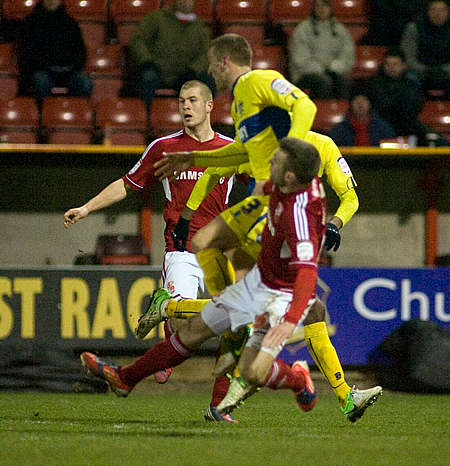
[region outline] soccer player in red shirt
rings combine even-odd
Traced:
[[[163,152],[186,150],[209,150],[221,147],[232,142],[233,140],[211,130],[210,116],[213,106],[211,91],[204,83],[194,80],[186,82],[180,90],[179,101],[179,110],[183,120],[184,128],[176,133],[157,139],[148,146],[140,159],[129,172],[109,185],[96,196],[80,207],[69,209],[64,215],[64,223],[66,227],[85,217],[90,213],[109,206],[122,200],[132,191],[140,191],[151,188],[158,180],[154,175],[154,163],[162,157]],[[228,198],[235,178],[223,178],[203,202],[191,221],[191,230],[185,245],[186,251],[180,253],[174,246],[172,234],[180,215],[198,178],[202,176],[205,168],[194,167],[180,174],[177,178],[170,181],[166,180],[162,181],[165,197],[163,215],[166,225],[164,233],[165,241],[165,253],[162,274],[162,285],[178,299],[196,299],[198,290],[205,291],[203,272],[190,248],[190,241],[195,232],[207,224],[228,207]],[[227,376],[216,379],[213,391],[213,399],[205,417],[209,420],[222,420],[223,416],[216,415],[215,407],[227,392],[229,382]],[[172,369],[163,368],[154,376],[159,383],[166,382]],[[165,327],[168,333],[172,333],[176,324],[176,320],[170,320]],[[227,420],[232,420],[228,415]]]
[[[305,411],[312,409],[316,402],[316,394],[309,372],[299,364],[292,367],[276,358],[284,342],[307,315],[310,306],[313,302],[317,277],[317,259],[321,246],[325,229],[326,210],[324,189],[316,176],[320,165],[320,158],[316,149],[310,144],[296,138],[283,138],[271,161],[270,174],[274,187],[270,185],[265,188],[272,189],[269,210],[269,220],[262,238],[262,248],[258,262],[243,279],[229,287],[204,307],[201,313],[183,322],[178,331],[149,350],[132,365],[120,367],[107,363],[91,353],[82,353],[81,360],[90,372],[108,382],[114,392],[119,396],[127,396],[139,381],[163,368],[175,366],[185,361],[204,341],[230,330],[235,330],[249,323],[255,323],[256,328],[243,353],[239,366],[243,376],[248,382],[244,393],[239,393],[235,403],[222,410],[229,411],[260,386],[276,389],[289,388],[293,390],[298,405]]]

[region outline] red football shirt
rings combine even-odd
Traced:
[[[191,137],[182,130],[176,133],[156,139],[147,147],[139,161],[122,179],[134,190],[141,190],[158,181],[154,174],[153,164],[162,157],[162,152],[170,152],[204,150],[210,150],[218,148],[233,142],[233,140],[216,132],[212,140],[200,142]],[[174,229],[196,182],[204,172],[205,167],[193,167],[187,171],[182,173],[174,180],[170,182],[166,179],[162,182],[166,199],[163,213],[163,217],[166,223],[164,234],[166,245],[166,251],[176,251],[170,234]],[[228,207],[228,200],[234,179],[222,178],[212,191],[205,199],[195,213],[190,223],[190,232],[186,247],[190,252],[190,240],[195,233]]]
[[[275,186],[270,196],[268,215],[268,221],[262,235],[262,248],[258,260],[258,265],[263,283],[274,289],[292,290],[298,267],[317,267],[318,256],[325,230],[326,212],[326,203],[324,190],[319,178],[316,177],[306,189],[292,193],[284,194]]]

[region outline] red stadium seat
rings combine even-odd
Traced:
[[[109,45],[91,46],[87,47],[87,57],[86,70],[91,76],[121,76],[122,72],[122,47],[119,45]]]
[[[13,97],[17,94],[18,88],[18,83],[17,79],[18,75],[18,71],[16,65],[13,44],[0,44],[0,92],[2,97]]]
[[[367,35],[368,31],[369,30],[368,25],[362,24],[347,24],[344,26],[346,26],[356,45],[357,44],[358,45],[363,38]]]
[[[221,92],[216,95],[214,99],[214,105],[213,110],[211,114],[211,123],[214,124],[229,125],[233,126],[234,124],[233,120],[231,116],[231,105],[233,100],[232,96],[230,92]]]
[[[32,11],[38,2],[38,0],[3,0],[3,14],[6,19],[22,20],[26,16]]]
[[[106,0],[65,0],[65,3],[67,11],[72,17],[79,21],[99,21],[103,22],[107,20]]]
[[[271,20],[275,23],[291,23],[296,25],[300,21],[306,19],[312,11],[314,0],[269,0],[269,15]]]
[[[333,15],[341,22],[346,23],[362,23],[367,24],[369,19],[367,12],[366,0],[332,0]]]
[[[105,41],[105,24],[102,22],[81,22],[79,23],[83,38],[86,45],[102,45]]]
[[[37,142],[37,134],[39,127],[39,115],[37,106],[33,98],[27,97],[17,97],[9,99],[0,98],[0,136],[7,138],[9,143],[31,143],[33,144]]]
[[[350,78],[358,80],[365,79],[375,74],[383,61],[386,53],[386,47],[378,46],[372,46],[360,45],[356,47],[356,60],[355,65],[351,73]]]
[[[264,37],[265,39],[264,26],[262,25],[230,24],[224,28],[224,33],[233,33],[238,34],[244,37],[248,41],[252,48],[256,46],[260,47],[264,45]]]
[[[150,12],[159,8],[160,4],[160,0],[113,0],[111,7],[111,13],[113,18],[116,23],[129,22],[137,22]]]
[[[17,74],[17,70],[15,57],[14,50],[14,45],[10,43],[0,43],[0,72],[4,73]]]
[[[117,28],[118,38],[120,44],[125,45],[129,43],[133,36],[137,27],[138,23],[132,22],[134,23],[128,23],[118,24]]]
[[[428,100],[425,104],[418,118],[425,124],[432,128],[434,131],[446,134],[450,134],[450,101],[444,100],[445,101],[432,100]]]
[[[84,97],[50,97],[44,99],[42,111],[42,122],[44,127],[48,133],[49,144],[90,144],[92,139],[92,134],[94,126],[94,115],[90,100]]]
[[[258,69],[271,69],[276,70],[285,75],[285,58],[281,46],[253,46],[253,68]]]
[[[88,55],[86,69],[93,83],[93,92],[91,97],[93,101],[98,101],[110,97],[117,97],[122,86],[122,47],[119,45],[104,45],[95,47],[88,47]]]
[[[112,145],[145,145],[147,138],[147,116],[144,104],[142,100],[134,98],[108,98],[99,101],[95,104],[97,119],[97,124],[104,134],[106,130],[110,131],[110,137]]]
[[[264,0],[217,0],[216,9],[216,17],[218,22],[223,24],[248,22],[263,23],[266,21],[267,17],[266,5]]]
[[[142,235],[100,235],[97,240],[95,255],[98,262],[102,265],[112,264],[125,265],[148,265],[150,262],[149,253]]]
[[[340,122],[344,119],[345,115],[349,108],[349,102],[346,100],[318,100],[320,99],[314,101],[317,107],[317,113],[313,125],[313,130],[320,132],[327,132],[336,124]]]
[[[182,129],[183,125],[181,116],[179,112],[178,98],[174,97],[156,97],[151,101],[150,112],[150,124],[153,132],[158,137],[172,133]]]

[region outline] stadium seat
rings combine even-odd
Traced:
[[[367,12],[366,0],[332,0],[333,13],[336,18],[341,22],[346,23],[359,23],[368,24],[369,19]]]
[[[160,6],[160,0],[113,0],[111,6],[111,13],[114,20],[117,24],[128,22],[136,22],[136,23],[151,11],[158,9]]]
[[[6,137],[9,143],[29,143],[33,144],[37,142],[37,133],[39,129],[39,115],[37,106],[33,98],[27,97],[17,97],[9,99],[3,98],[0,99],[0,135],[2,138]]]
[[[284,54],[280,46],[253,46],[253,68],[258,69],[271,69],[276,70],[285,75],[285,59]]]
[[[87,61],[85,70],[92,75],[97,76],[121,76],[122,72],[122,50],[121,46],[117,44],[113,45],[92,46],[87,47]]]
[[[10,43],[0,43],[0,72],[11,73],[17,73],[17,69],[15,59],[14,49],[14,45]]]
[[[179,113],[178,98],[174,97],[156,97],[151,101],[150,112],[150,125],[154,134],[158,137],[178,131],[182,128],[182,119]]]
[[[218,22],[222,24],[239,23],[246,23],[250,22],[263,24],[267,19],[266,5],[264,0],[217,0],[216,9],[216,18]]]
[[[88,47],[88,55],[86,69],[93,83],[92,101],[97,101],[109,97],[117,97],[122,85],[122,46],[118,45],[105,45]]]
[[[79,21],[96,21],[105,22],[107,18],[106,1],[104,0],[65,0],[65,3],[67,11],[72,17]]]
[[[101,22],[81,22],[79,23],[85,44],[90,46],[95,45],[99,45],[104,44],[105,40],[105,23]]]
[[[31,12],[37,4],[39,0],[3,0],[3,14],[6,19],[21,20]]]
[[[147,116],[144,104],[142,100],[135,98],[107,98],[99,101],[95,104],[97,120],[97,125],[105,135],[105,131],[111,132],[109,136],[111,144],[116,145],[145,145],[147,138]]]
[[[13,44],[0,44],[0,91],[2,97],[12,97],[16,95],[18,90],[18,80],[17,82],[18,72],[15,61],[14,48]]]
[[[238,34],[244,37],[248,41],[252,48],[256,46],[260,47],[264,45],[265,32],[264,31],[264,25],[254,25],[234,24],[230,24],[225,27],[223,33],[233,33]]]
[[[344,119],[345,115],[349,108],[349,102],[346,100],[323,100],[319,99],[314,101],[317,107],[317,113],[313,125],[313,130],[323,133],[327,133],[334,125],[340,122]]]
[[[366,36],[369,30],[369,29],[368,25],[362,24],[345,24],[356,45],[358,45],[362,39]]]
[[[418,118],[425,124],[433,129],[434,131],[445,134],[450,134],[450,101],[444,100],[441,101],[437,100],[427,100]]]
[[[117,28],[118,34],[118,40],[121,45],[125,45],[129,43],[133,36],[137,27],[138,23],[134,22],[132,22],[128,23],[118,24]]]
[[[355,64],[350,75],[351,79],[360,80],[366,79],[376,73],[385,56],[387,48],[382,46],[374,46],[358,45],[356,48],[356,59]]]
[[[300,21],[306,19],[311,13],[313,6],[313,0],[269,0],[269,16],[272,21],[277,24],[279,23],[284,24],[289,23],[295,25]]]
[[[233,100],[232,96],[230,92],[219,92],[214,98],[214,105],[213,110],[211,114],[211,123],[214,124],[229,125],[233,126],[234,124],[233,120],[231,116],[231,105]]]
[[[48,135],[48,140],[50,144],[91,144],[93,128],[94,128],[94,115],[92,106],[90,100],[84,97],[49,97],[44,99],[42,111],[42,123]]]
[[[100,235],[97,239],[95,254],[98,263],[102,265],[114,264],[121,265],[148,265],[150,262],[149,254],[144,239],[141,235]]]

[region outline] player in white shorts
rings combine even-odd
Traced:
[[[137,383],[163,367],[178,365],[190,357],[193,351],[205,341],[227,330],[239,328],[248,323],[255,323],[255,331],[240,360],[240,369],[247,382],[246,396],[261,386],[277,389],[292,389],[298,405],[305,411],[312,409],[316,402],[316,394],[308,370],[299,365],[291,367],[275,357],[283,343],[307,314],[309,301],[314,298],[317,275],[317,258],[320,250],[325,229],[326,208],[323,187],[316,176],[320,163],[318,152],[312,145],[294,138],[284,138],[272,157],[270,175],[275,188],[269,182],[265,187],[271,194],[267,226],[262,235],[262,250],[257,264],[245,278],[229,287],[205,306],[202,313],[184,321],[181,327],[168,339],[151,348],[132,365],[120,367],[107,363],[91,353],[82,353],[81,358],[83,363],[93,374],[106,380],[118,396],[127,396]]]
[[[184,128],[177,132],[154,140],[145,150],[141,158],[129,172],[108,186],[96,196],[81,207],[69,209],[64,216],[64,223],[66,227],[93,212],[111,205],[123,199],[132,191],[142,191],[152,189],[158,181],[154,174],[154,163],[163,157],[163,152],[186,150],[202,150],[219,148],[232,142],[233,140],[211,130],[210,117],[213,106],[211,91],[205,84],[198,81],[189,81],[182,86],[179,97],[179,110],[183,120]],[[205,292],[203,272],[190,248],[191,237],[199,230],[228,207],[228,201],[234,178],[221,178],[218,184],[205,200],[191,222],[192,231],[184,242],[186,252],[180,252],[175,248],[172,233],[178,221],[179,217],[196,182],[203,174],[205,167],[196,167],[180,174],[177,178],[170,181],[166,180],[162,181],[165,197],[163,215],[166,225],[164,232],[165,244],[165,253],[162,274],[162,285],[173,294],[176,299],[197,299],[199,290]],[[221,379],[217,379],[213,389],[212,401],[206,415],[207,420],[232,420],[231,416],[226,418],[215,413],[215,407],[225,395],[229,385],[228,378],[224,375]],[[160,383],[165,383],[170,375],[172,369],[168,366],[155,374],[155,378]],[[169,320],[164,327],[168,334],[174,332]]]

